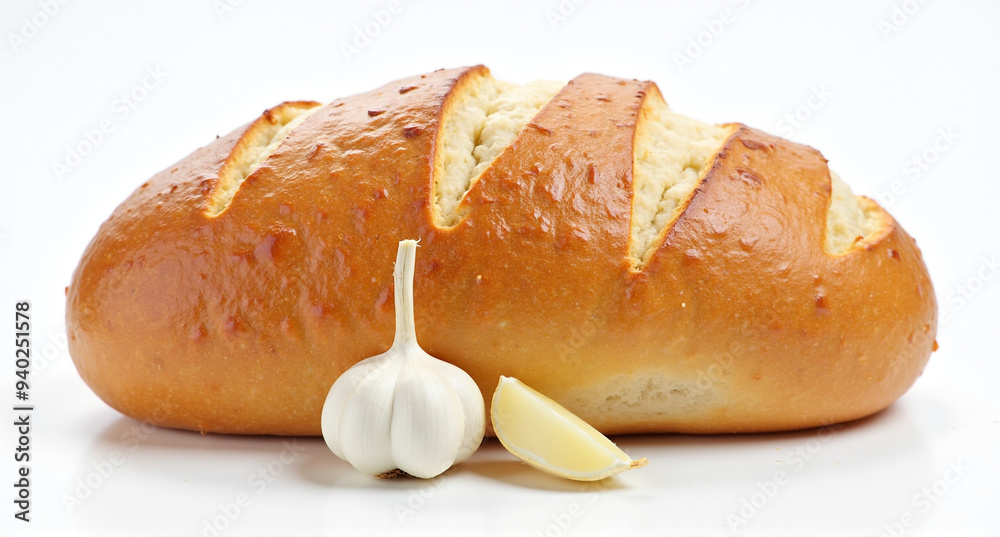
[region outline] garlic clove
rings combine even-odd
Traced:
[[[486,411],[483,396],[476,383],[461,369],[450,363],[435,359],[430,365],[439,370],[441,376],[448,379],[460,402],[459,407],[464,410],[464,420],[466,431],[462,444],[455,458],[454,464],[467,460],[478,448],[481,444],[485,434]]]
[[[610,440],[593,427],[558,403],[514,378],[501,376],[493,397],[491,415],[493,427],[498,439],[507,450],[526,463],[546,473],[569,479],[583,481],[595,481],[646,465],[647,459],[633,460]]]
[[[392,456],[399,469],[415,477],[428,478],[438,475],[452,466],[461,447],[465,429],[464,418],[460,400],[445,378],[429,365],[428,357],[408,357],[397,378],[391,428],[392,444]]]
[[[395,379],[402,364],[391,356],[383,356],[384,364],[377,360],[364,368],[366,375],[346,400],[340,418],[340,446],[345,458],[360,471],[374,475],[379,475],[398,468],[393,460],[391,446],[391,420],[395,390]]]
[[[384,354],[364,359],[343,373],[331,389],[325,402],[322,412],[322,432],[329,449],[341,459],[346,459],[341,446],[341,419],[344,413],[344,407],[347,401],[359,389],[360,385],[372,382],[391,360],[391,356]]]

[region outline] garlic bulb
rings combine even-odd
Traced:
[[[359,471],[373,475],[383,475],[398,469],[415,477],[432,478],[469,457],[480,446],[485,430],[485,407],[481,392],[470,376],[458,367],[433,357],[420,348],[416,339],[413,309],[413,281],[416,240],[400,241],[394,272],[396,328],[394,343],[385,353],[360,361],[339,377],[330,390],[322,412],[322,432],[327,444],[334,454],[348,462]]]

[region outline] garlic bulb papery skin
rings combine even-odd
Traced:
[[[385,353],[358,362],[339,377],[330,390],[322,412],[322,434],[332,452],[362,472],[378,476],[398,469],[414,477],[432,478],[467,458],[479,447],[485,432],[485,407],[482,393],[471,377],[460,368],[429,355],[419,347],[416,339],[413,308],[413,276],[417,243],[413,240],[400,241],[394,272],[396,327],[394,343]]]

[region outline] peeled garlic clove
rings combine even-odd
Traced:
[[[583,481],[595,481],[647,465],[647,459],[634,460],[596,429],[558,403],[514,378],[502,376],[493,396],[491,415],[494,431],[503,446],[522,461],[544,472],[569,479]]]
[[[418,346],[415,335],[412,286],[416,241],[400,241],[395,270],[396,337],[388,352],[359,362],[345,372],[332,386],[324,406],[322,417],[323,435],[331,451],[360,471],[374,475],[382,475],[397,469],[417,477],[430,478],[440,474],[456,463],[466,459],[479,447],[485,432],[485,406],[481,392],[471,377],[459,368],[430,356]]]

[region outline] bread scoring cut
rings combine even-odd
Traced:
[[[680,115],[669,109],[659,92],[654,91],[647,98],[640,113],[635,135],[632,227],[629,249],[634,268],[641,268],[669,228],[686,206],[694,190],[734,128],[714,125]],[[826,222],[826,240],[823,248],[831,255],[845,254],[861,241],[872,236],[880,227],[878,213],[871,208],[867,209],[846,183],[835,173],[831,172],[831,199]]]
[[[227,208],[242,184],[266,159],[278,149],[292,131],[321,106],[317,102],[286,102],[265,111],[245,132],[219,172],[218,180],[214,191],[210,197],[206,213],[210,216],[218,216]]]
[[[459,204],[481,175],[541,109],[566,84],[559,82],[540,80],[521,85],[496,80],[486,70],[470,74],[463,84],[455,88],[444,111],[436,149],[434,169],[434,188],[435,224],[444,227],[454,226],[463,216],[458,210]]]
[[[881,228],[878,215],[879,211],[867,204],[863,207],[860,199],[854,195],[849,186],[835,173],[831,171],[831,196],[830,205],[827,215],[824,250],[831,255],[838,255],[846,253],[857,243],[872,236],[877,230]]]
[[[711,158],[717,153],[733,129],[709,124],[677,114],[670,110],[660,93],[654,90],[650,92],[643,104],[636,127],[633,160],[633,199],[629,253],[634,267],[639,268],[647,261],[654,245],[659,242],[668,227],[682,211],[700,179],[705,173]]]

